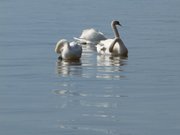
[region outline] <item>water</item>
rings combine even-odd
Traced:
[[[180,111],[179,107],[180,97],[180,61],[178,60],[180,56],[180,25],[180,0],[154,0],[150,1],[142,0],[137,1],[115,0],[108,1],[84,0],[69,1],[55,0],[41,0],[37,1],[33,0],[29,1],[23,0],[14,1],[6,0],[0,0],[0,134],[9,135],[42,135],[104,135],[180,135]],[[56,42],[60,39],[65,38],[69,40],[80,35],[82,29],[93,27],[103,32],[107,36],[112,38],[113,34],[109,23],[114,19],[119,20],[123,26],[119,28],[122,39],[129,50],[129,57],[125,59],[104,57],[98,55],[92,46],[83,46],[83,55],[80,61],[76,62],[72,62],[58,61],[54,49]]]

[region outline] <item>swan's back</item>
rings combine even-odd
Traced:
[[[79,59],[80,58],[82,53],[82,48],[80,44],[79,46],[79,44],[75,42],[71,42],[70,44],[69,55],[70,57],[74,57],[74,59]]]
[[[84,39],[91,42],[96,42],[97,43],[102,40],[105,40],[106,38],[103,33],[100,32],[92,28],[90,29],[83,30],[82,35],[81,33],[80,39]]]
[[[77,54],[78,55],[82,53],[82,48],[80,44],[79,46],[79,44],[75,42],[71,42],[70,45],[70,49],[71,53]]]

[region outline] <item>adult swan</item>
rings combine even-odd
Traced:
[[[79,60],[81,57],[82,52],[82,48],[79,44],[75,42],[70,42],[70,43],[65,39],[61,39],[63,40],[58,41],[55,48],[55,52],[60,55],[59,57],[60,59],[69,60]]]
[[[97,47],[97,52],[100,54],[104,54],[102,55],[108,54],[114,56],[122,56],[127,57],[128,55],[128,50],[121,39],[119,34],[118,31],[117,27],[116,27],[117,25],[121,26],[122,25],[118,22],[120,21],[112,21],[111,25],[112,27],[113,32],[114,32],[115,37],[116,38],[112,39],[101,40],[100,43],[98,43],[96,47]]]

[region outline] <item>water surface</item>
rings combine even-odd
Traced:
[[[141,0],[137,1],[113,0],[109,1],[81,0],[72,1],[52,0],[27,1],[21,0],[16,1],[4,0],[0,0],[0,134],[9,135],[32,135],[36,134],[41,135],[85,135],[143,135],[147,134],[162,135],[180,135],[180,110],[178,106],[180,101],[180,64],[179,60],[180,54],[179,38],[180,32],[179,21],[180,23],[180,4],[179,0],[156,0],[149,1]],[[73,62],[59,61],[54,51],[55,44],[60,39],[65,38],[71,41],[76,37],[80,35],[83,29],[93,27],[100,30],[108,37],[114,36],[109,23],[115,18],[121,22],[122,26],[119,30],[122,38],[129,51],[129,57],[125,59],[117,57],[101,56],[97,55],[94,47],[90,46],[83,46],[83,52],[81,60]]]

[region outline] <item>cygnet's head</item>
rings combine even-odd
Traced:
[[[115,20],[113,20],[111,24],[113,26],[117,25],[121,26],[120,22]]]

